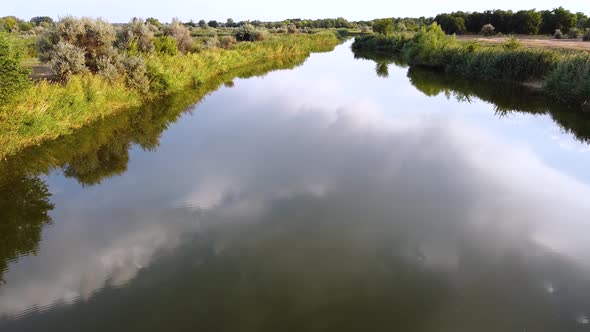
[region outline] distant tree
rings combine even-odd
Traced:
[[[384,35],[389,35],[393,33],[394,31],[393,19],[378,19],[374,20],[373,27],[373,31],[376,33]]]
[[[233,28],[231,27],[236,27],[236,25],[233,19],[232,18],[228,18],[225,25],[227,27]]]
[[[436,17],[435,20],[440,26],[447,34],[461,34],[466,32],[465,19],[460,16],[452,14],[441,14]]]
[[[570,29],[575,27],[577,22],[577,18],[576,14],[572,13],[571,11],[567,10],[562,7],[559,7],[555,9],[554,8],[553,12],[555,28],[561,30],[565,33],[568,33]]]
[[[15,31],[18,26],[18,22],[17,18],[12,16],[7,16],[9,17],[4,17],[3,20],[4,30],[7,32],[11,32]]]
[[[206,28],[208,27],[206,21],[202,19],[200,20],[199,20],[198,24],[200,28]]]
[[[51,24],[54,22],[52,18],[47,16],[38,16],[31,18],[30,23],[34,24],[35,26],[39,26],[43,23],[46,23]]]
[[[512,24],[513,26],[513,32],[521,34],[537,34],[540,29],[542,21],[542,13],[537,11],[533,9],[534,10],[523,10],[519,11],[514,15]]]
[[[158,19],[151,17],[147,19],[146,18],[146,23],[148,23],[158,28],[158,29],[161,28],[162,24],[161,23]]]
[[[216,28],[220,27],[219,26],[219,24],[216,20],[212,20],[207,23],[209,27]]]

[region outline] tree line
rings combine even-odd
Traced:
[[[590,21],[587,15],[581,12],[574,13],[562,7],[559,7],[552,10],[546,10],[538,11],[534,9],[514,12],[510,10],[490,10],[482,12],[464,12],[460,11],[456,12],[439,14],[434,19],[442,28],[448,34],[479,33],[484,25],[490,24],[494,27],[496,32],[507,34],[527,34],[531,35],[540,34],[554,34],[558,29],[564,33],[568,33],[573,29],[578,29],[582,30],[590,28]]]

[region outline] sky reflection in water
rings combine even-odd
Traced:
[[[0,326],[9,331],[41,328],[45,331],[195,329],[226,331],[326,330],[485,331],[582,331],[588,329],[590,277],[590,251],[587,243],[590,188],[588,146],[562,131],[548,115],[512,114],[499,118],[491,104],[480,101],[461,103],[442,95],[427,97],[408,81],[407,69],[390,65],[388,78],[375,76],[373,61],[354,59],[346,44],[329,54],[314,54],[302,67],[257,78],[235,81],[235,86],[221,88],[167,129],[154,152],[132,147],[126,172],[86,187],[57,171],[43,178],[51,194],[51,225],[44,228],[38,252],[9,264],[0,293]]]

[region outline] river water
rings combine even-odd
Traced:
[[[262,76],[230,80],[184,112],[176,112],[172,102],[129,116],[118,117],[5,161],[0,167],[0,331],[326,331],[590,331],[590,117],[579,110],[565,108],[522,88],[495,83],[464,81],[435,72],[409,68],[395,58],[353,54],[347,42],[329,53],[313,54],[301,65]]]

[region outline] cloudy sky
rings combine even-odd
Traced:
[[[82,16],[100,16],[114,22],[124,22],[135,16],[144,17],[156,17],[162,20],[168,20],[173,17],[178,17],[183,20],[213,19],[222,20],[231,17],[236,20],[256,19],[267,20],[279,20],[287,18],[324,18],[341,16],[351,20],[371,19],[384,16],[406,17],[433,16],[441,12],[458,10],[469,11],[476,11],[496,8],[517,10],[524,9],[551,9],[559,6],[563,6],[573,11],[581,11],[590,14],[587,0],[524,0],[520,1],[500,0],[493,2],[468,1],[464,0],[454,1],[427,0],[401,1],[366,0],[362,2],[349,0],[328,1],[305,0],[281,2],[266,0],[239,1],[235,0],[221,1],[194,1],[174,0],[162,1],[150,0],[136,1],[103,0],[99,1],[93,0],[84,1],[74,0],[19,0],[3,4],[1,16],[14,15],[25,18],[42,15],[55,17],[67,15]]]

